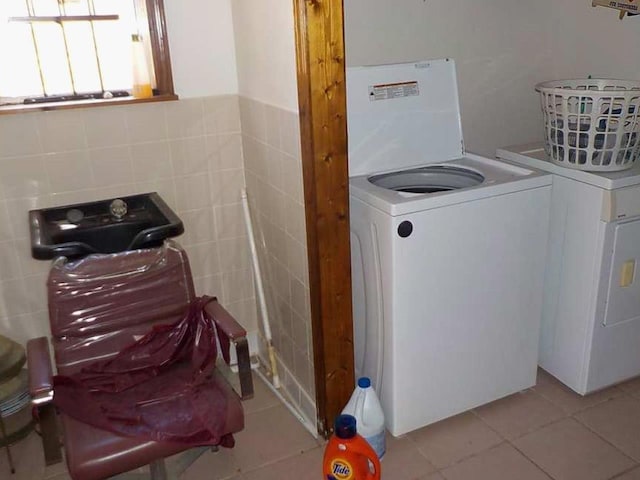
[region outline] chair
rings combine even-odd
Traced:
[[[172,323],[180,319],[195,295],[189,263],[185,252],[176,242],[167,241],[162,247],[107,255],[92,255],[71,263],[62,257],[53,262],[48,281],[49,318],[55,362],[59,375],[71,375],[95,361],[110,358],[148,332],[153,325]],[[191,449],[183,444],[160,442],[121,436],[82,423],[64,414],[59,414],[66,460],[70,475],[75,480],[100,480],[150,464],[152,478],[163,479],[168,475],[163,458],[184,452],[172,474],[179,474],[206,449]],[[212,378],[223,391],[228,403],[224,432],[235,433],[245,428],[241,400],[253,396],[253,388],[246,332],[216,300],[205,306],[205,314],[216,323],[221,347],[234,343],[238,360],[240,397],[217,369]],[[52,368],[47,338],[43,337],[28,341],[27,348],[30,393],[38,413],[46,464],[62,461],[55,408],[52,403],[53,393]]]

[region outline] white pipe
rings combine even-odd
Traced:
[[[247,193],[246,188],[242,188],[241,193],[245,222],[248,235],[254,274],[265,337],[267,344],[268,353],[274,389],[279,389],[280,385],[274,348],[272,340],[272,334],[271,330],[262,277],[251,218]]]
[[[313,437],[317,439],[318,435],[317,428],[304,416],[294,407],[290,403],[281,393],[278,389],[274,388],[274,385],[269,382],[262,372],[258,369],[254,370],[269,388],[272,392],[285,406],[301,423],[304,427]]]

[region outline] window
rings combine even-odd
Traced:
[[[147,72],[147,83],[151,84],[154,96],[174,96],[162,0],[0,0],[0,105],[14,104],[53,104],[57,102],[82,101],[123,97],[129,98],[134,86],[134,70]],[[137,47],[138,55],[133,54]]]

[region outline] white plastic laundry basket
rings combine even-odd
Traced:
[[[536,90],[540,92],[545,128],[545,149],[553,162],[564,167],[590,171],[615,171],[631,168],[640,152],[640,82],[602,79],[577,79],[545,82],[536,85]]]

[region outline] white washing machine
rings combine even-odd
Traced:
[[[640,283],[636,271],[640,255],[640,164],[628,170],[609,173],[586,172],[557,166],[550,161],[541,145],[526,145],[498,150],[499,157],[553,173],[549,251],[546,274],[540,346],[540,366],[580,394],[590,393],[640,374]]]
[[[397,65],[348,68],[347,77],[352,262],[356,374],[370,376],[381,400],[388,430],[396,436],[529,387],[535,383],[543,278],[547,239],[551,176],[529,168],[466,153],[462,136],[454,62],[450,59]]]

